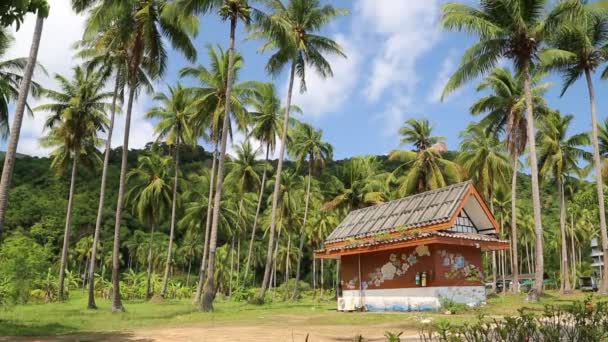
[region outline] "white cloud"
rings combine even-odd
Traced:
[[[441,96],[443,91],[456,67],[453,56],[450,53],[444,60],[441,65],[439,72],[429,94],[428,101],[436,103],[441,101]],[[445,99],[443,100],[447,100],[455,94],[453,93]]]
[[[293,103],[301,107],[306,117],[311,117],[316,120],[324,114],[336,111],[350,98],[358,80],[360,63],[361,62],[360,51],[356,48],[356,44],[349,40],[341,33],[332,38],[337,41],[343,48],[347,58],[334,55],[328,57],[328,61],[332,67],[333,77],[324,79],[310,68],[306,76],[307,92],[301,94],[299,91],[299,85],[297,81],[294,84]],[[288,86],[285,82],[284,89]]]
[[[236,157],[236,147],[246,141],[246,134],[241,131],[234,132],[232,141],[228,141],[227,152],[231,157]],[[266,154],[266,146],[262,146],[260,141],[250,136],[249,141],[254,149],[258,151],[257,159],[264,159]],[[274,152],[269,154],[269,159],[279,159],[279,152],[282,145],[283,144],[281,139],[277,137],[277,143]],[[285,157],[288,157],[286,151],[285,153]]]

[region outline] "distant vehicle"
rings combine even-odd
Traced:
[[[595,277],[589,276],[582,276],[584,277],[579,277],[579,287],[581,291],[595,292],[598,291],[598,283]]]

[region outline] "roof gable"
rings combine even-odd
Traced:
[[[487,228],[489,223],[495,232],[498,228],[496,222],[485,204],[470,181],[467,181],[388,202],[383,204],[357,210],[351,212],[326,239],[325,243],[336,242],[351,238],[358,238],[393,232],[399,230],[405,230],[435,226],[439,229],[447,228],[465,206],[470,210],[475,212],[475,223]],[[470,201],[468,197],[472,197],[475,201]]]

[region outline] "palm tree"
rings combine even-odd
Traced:
[[[260,142],[265,148],[265,159],[262,177],[258,199],[249,246],[244,276],[244,281],[247,281],[248,272],[253,250],[254,241],[266,183],[267,173],[270,168],[268,162],[270,152],[274,153],[277,143],[277,137],[281,135],[281,114],[284,110],[277,95],[275,86],[271,83],[258,83],[251,95],[247,100],[247,103],[251,108],[249,112],[252,124],[250,136]],[[293,112],[301,112],[299,107],[292,105],[290,111]]]
[[[49,5],[46,0],[42,0],[29,4],[33,7],[30,8],[31,12],[36,12],[37,16],[29,56],[25,65],[15,106],[15,112],[4,159],[4,163],[0,180],[0,235],[4,228],[4,222],[8,201],[9,190],[12,178],[13,171],[17,153],[17,147],[24,114],[26,107],[26,103],[29,93],[32,88],[32,78],[37,62],[38,51],[41,39],[44,21],[49,13]]]
[[[174,3],[168,4],[160,0],[128,0],[124,1],[102,0],[98,2],[85,0],[90,4],[95,3],[95,7],[91,11],[85,31],[85,37],[99,36],[103,39],[110,41],[109,46],[117,46],[126,45],[129,58],[127,74],[127,86],[129,91],[125,121],[125,131],[122,149],[121,167],[115,221],[113,252],[113,264],[112,281],[113,285],[112,308],[113,312],[123,311],[119,285],[120,251],[120,228],[122,221],[128,162],[128,150],[132,109],[137,89],[141,87],[138,78],[138,71],[143,64],[148,71],[151,78],[161,77],[165,73],[167,56],[164,37],[176,49],[183,53],[192,62],[196,56],[196,51],[188,36],[196,33],[196,25],[192,25],[197,19],[192,16],[181,13],[177,15],[171,15]],[[110,30],[111,25],[119,25],[119,30]]]
[[[571,290],[568,267],[566,231],[566,215],[565,184],[568,176],[572,174],[581,175],[581,170],[578,165],[580,159],[591,159],[591,154],[585,151],[582,147],[589,144],[589,136],[585,133],[576,134],[568,137],[567,134],[568,129],[574,117],[573,115],[561,116],[559,112],[553,112],[550,116],[545,117],[538,133],[539,149],[539,157],[540,175],[553,178],[556,182],[560,199],[561,260],[562,264],[562,280],[561,289],[563,293]]]
[[[105,112],[111,105],[105,101],[111,97],[113,93],[103,92],[102,75],[91,71],[87,71],[77,66],[74,70],[74,77],[71,81],[60,75],[56,75],[55,79],[59,84],[62,91],[45,90],[44,95],[54,102],[38,106],[36,110],[52,112],[45,124],[50,130],[47,136],[41,140],[42,145],[56,148],[53,152],[53,167],[60,169],[71,160],[72,164],[71,176],[62,252],[59,275],[59,300],[65,300],[64,291],[64,283],[69,246],[76,175],[78,163],[81,162],[90,166],[91,160],[98,157],[96,150],[101,141],[97,135],[99,131],[104,131],[107,127],[107,120]]]
[[[158,224],[172,201],[171,186],[168,180],[172,158],[161,156],[157,152],[153,152],[147,155],[143,155],[138,158],[138,167],[130,171],[127,176],[130,186],[130,188],[126,195],[126,200],[131,206],[134,214],[138,217],[141,222],[147,222],[150,226],[151,231],[148,252],[148,259],[146,297],[148,299],[152,297],[151,281],[153,265],[153,248],[154,234]]]
[[[562,96],[572,84],[585,75],[589,96],[591,115],[593,152],[593,160],[596,176],[596,183],[600,221],[600,228],[604,257],[604,269],[600,292],[608,293],[608,237],[605,213],[604,193],[601,172],[601,163],[598,133],[598,125],[595,104],[595,92],[591,74],[596,71],[599,66],[608,59],[608,20],[603,12],[594,10],[586,5],[585,15],[583,20],[561,26],[554,34],[550,41],[552,49],[547,49],[542,55],[543,64],[549,69],[554,70],[561,74],[564,82],[561,94]]]
[[[222,179],[223,177],[223,159],[225,155],[225,145],[223,154],[218,154],[218,145],[221,151],[225,125],[227,134],[232,132],[230,115],[233,116],[239,129],[244,129],[247,124],[246,110],[243,105],[243,98],[251,85],[246,83],[242,84],[236,83],[239,71],[243,64],[243,57],[237,53],[231,57],[230,51],[226,53],[219,47],[215,49],[209,45],[207,49],[211,64],[210,70],[202,66],[194,67],[186,67],[179,72],[182,77],[189,76],[196,78],[201,86],[191,88],[194,99],[193,106],[200,109],[193,121],[195,135],[203,135],[206,129],[210,129],[210,138],[214,144],[214,155],[209,192],[209,198],[213,199],[218,192],[217,184],[219,180],[219,164],[222,164]],[[211,251],[213,210],[214,206],[214,199],[208,203],[207,223],[205,230],[205,248]],[[199,303],[202,290],[205,270],[211,263],[207,260],[209,254],[205,249],[200,269],[195,302]],[[226,113],[227,103],[230,111]],[[228,77],[230,73],[230,84]]]
[[[167,259],[160,296],[165,298],[169,275],[169,271],[172,255],[172,248],[175,232],[179,171],[179,145],[185,143],[193,143],[193,136],[190,123],[195,112],[191,104],[192,99],[191,92],[178,83],[175,88],[169,87],[169,94],[159,93],[155,96],[155,100],[161,102],[161,106],[153,108],[145,115],[149,118],[155,118],[159,120],[156,125],[155,129],[158,139],[164,139],[168,145],[173,146],[174,152],[173,158],[174,164],[174,176],[169,241]]]
[[[545,13],[546,0],[517,1],[513,0],[481,0],[478,8],[458,3],[450,3],[443,6],[442,26],[448,30],[465,31],[478,36],[480,40],[464,53],[460,66],[447,83],[442,96],[443,97],[461,86],[466,82],[486,73],[496,66],[500,58],[507,58],[512,61],[518,73],[522,74],[524,85],[524,93],[527,116],[527,135],[531,167],[533,211],[534,215],[537,251],[534,291],[528,296],[533,299],[542,292],[544,267],[543,250],[543,234],[538,176],[533,108],[531,69],[542,43],[552,31],[559,26],[572,10],[580,7],[579,1],[560,1],[549,13]]]
[[[19,93],[19,86],[23,79],[23,74],[28,61],[28,58],[13,58],[15,59],[0,60],[0,137],[5,140],[10,134],[9,109],[9,104],[18,99]],[[4,56],[12,43],[13,39],[6,30],[0,27],[0,57]],[[42,89],[36,82],[31,81],[31,85],[30,90],[35,97],[39,96]],[[26,102],[25,107],[29,114],[34,115]],[[45,69],[38,63],[37,68],[45,73]]]
[[[256,24],[251,36],[267,41],[262,48],[263,51],[276,50],[269,59],[266,68],[271,75],[276,76],[290,63],[289,80],[285,113],[281,139],[284,143],[280,146],[276,176],[276,181],[273,193],[271,227],[264,276],[259,296],[263,299],[269,286],[273,257],[277,209],[287,134],[289,122],[293,85],[296,75],[300,78],[300,92],[306,91],[305,71],[307,66],[313,67],[321,77],[327,77],[333,76],[331,66],[324,55],[335,55],[346,57],[341,48],[336,42],[318,34],[322,28],[337,16],[347,12],[337,9],[330,5],[321,6],[319,0],[290,0],[286,6],[279,0],[266,0],[266,3],[273,13],[266,14],[258,10],[253,11]]]
[[[300,279],[300,270],[304,244],[310,197],[311,183],[313,172],[318,172],[324,167],[326,162],[332,159],[333,153],[333,148],[330,143],[322,141],[322,130],[316,130],[310,125],[303,123],[297,123],[293,130],[292,137],[292,142],[289,147],[291,155],[297,160],[299,165],[304,164],[308,159],[308,175],[306,183],[306,189],[303,222],[301,228],[296,271],[296,279],[292,298],[297,301],[298,295],[298,283]]]
[[[496,136],[502,135],[511,158],[512,166],[511,195],[511,238],[517,242],[517,175],[520,162],[519,158],[524,152],[527,140],[527,123],[525,115],[525,100],[522,74],[513,75],[507,68],[495,68],[477,87],[477,91],[489,91],[489,94],[481,98],[471,106],[470,111],[474,116],[485,114],[479,123]],[[548,111],[543,95],[551,83],[540,83],[545,74],[539,71],[532,74],[532,98],[535,117]],[[518,264],[513,264],[512,273],[514,284],[518,284],[519,274]],[[511,246],[511,253],[514,260],[518,260],[518,246],[514,242]],[[518,288],[514,285],[513,290],[517,292]]]
[[[401,150],[395,150],[389,153],[389,160],[396,160],[404,162],[400,167],[394,170],[393,176],[398,177],[403,170],[407,170],[406,174],[398,180],[399,186],[396,193],[400,196],[404,196],[442,187],[460,181],[460,171],[458,167],[454,162],[444,159],[441,155],[443,148],[439,143],[443,143],[444,137],[432,135],[432,125],[425,119],[419,120],[413,119],[409,119],[399,131],[402,136],[401,143],[405,144],[409,143],[413,145],[415,149],[414,151]]]

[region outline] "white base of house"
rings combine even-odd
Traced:
[[[338,299],[338,311],[353,311],[363,308],[368,311],[410,311],[437,310],[440,308],[442,300],[446,299],[471,306],[477,306],[486,303],[486,291],[484,286],[452,286],[448,287],[428,287],[389,289],[344,290],[342,297]]]

